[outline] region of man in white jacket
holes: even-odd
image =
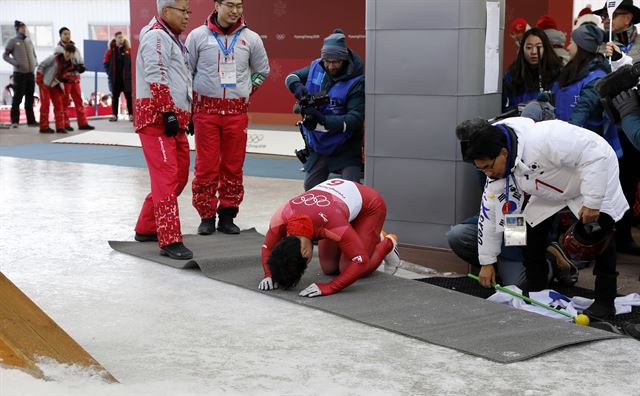
[[[194,87],[193,122],[195,129],[196,152],[195,175],[192,186],[193,192],[193,204],[202,219],[197,233],[204,235],[212,234],[216,230],[215,219],[217,213],[219,218],[217,230],[229,234],[238,234],[241,230],[232,222],[238,212],[244,193],[242,172],[246,150],[248,119],[247,111],[250,97],[266,78],[269,72],[268,58],[260,36],[248,28],[243,17],[243,0],[215,0],[215,9],[203,25],[193,30],[185,41],[194,70]]]
[[[527,282],[523,288],[530,292],[547,288],[547,267],[545,256],[553,215],[566,206],[585,224],[597,222],[606,234],[612,233],[614,222],[621,218],[628,207],[619,182],[617,156],[606,140],[588,130],[557,120],[535,123],[530,119],[517,117],[506,119],[493,125],[479,119],[466,121],[457,127],[458,135],[470,136],[460,143],[465,161],[471,162],[487,176],[478,223],[478,244],[481,284],[487,288],[495,279],[495,263],[500,252],[505,228],[505,215],[522,213],[526,222],[526,244],[524,254]],[[596,276],[594,304],[585,311],[588,316],[603,319],[615,315],[614,299],[617,287],[615,242],[611,242],[596,256],[594,270]]]
[[[150,175],[151,192],[144,201],[135,229],[135,239],[140,242],[157,241],[163,254],[175,259],[190,259],[194,254],[184,246],[181,231],[177,198],[188,182],[190,158],[187,136],[191,117],[192,85],[192,76],[187,49],[180,39],[180,35],[186,28],[190,16],[189,0],[157,0],[158,16],[153,18],[141,31],[139,37],[140,43],[136,60],[136,105],[134,125],[140,139]]]

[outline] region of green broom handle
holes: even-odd
[[[572,319],[575,317],[566,312],[557,309],[549,305],[530,298],[504,287],[503,287],[496,283],[492,283],[492,287],[495,289],[510,295],[521,299],[532,304],[542,307]],[[468,272],[467,276],[472,279],[479,281],[479,277]]]

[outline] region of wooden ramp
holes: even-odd
[[[105,369],[48,316],[16,286],[0,272],[0,365],[10,368],[19,368],[38,378],[44,378],[44,373],[35,365],[39,358],[50,358],[62,364],[83,366],[93,370],[101,375],[106,382],[119,382]]]

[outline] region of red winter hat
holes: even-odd
[[[593,12],[590,4],[586,6],[586,7],[581,10],[580,11],[577,17],[579,18],[583,16],[584,15],[589,14],[593,14]]]
[[[536,23],[536,27],[537,27],[543,30],[550,29],[558,29],[557,23],[556,22],[553,18],[548,15],[544,15],[540,17]]]
[[[518,18],[513,21],[513,22],[511,26],[511,32],[514,33],[523,33],[527,31],[530,28],[528,24],[524,18]]]

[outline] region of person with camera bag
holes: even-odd
[[[336,28],[333,33],[324,39],[324,44],[321,50],[321,58],[313,61],[309,66],[291,73],[285,78],[285,84],[299,102],[304,120],[300,126],[307,147],[302,156],[297,153],[299,158],[304,164],[305,178],[303,188],[307,191],[328,178],[330,173],[340,173],[343,180],[360,181],[362,161],[362,143],[364,127],[365,102],[364,87],[364,65],[360,57],[346,46],[345,36],[342,30]],[[328,104],[319,99],[316,106],[303,105],[321,97],[328,94]]]
[[[192,72],[186,47],[180,39],[180,34],[186,29],[189,18],[189,0],[157,0],[158,16],[154,16],[147,26],[143,27],[139,36],[140,43],[136,60],[136,101],[134,125],[141,142],[150,177],[151,192],[144,201],[135,229],[135,240],[142,242],[157,241],[162,254],[174,259],[186,260],[193,257],[193,253],[183,244],[177,199],[188,182],[190,157],[187,137],[190,127],[192,100]]]
[[[195,177],[192,183],[193,198],[192,203],[202,219],[197,231],[200,235],[210,235],[217,230],[226,234],[240,234],[240,229],[234,222],[244,196],[243,169],[246,153],[248,118],[248,109],[250,97],[264,82],[270,70],[268,58],[260,35],[248,28],[244,17],[242,0],[215,0],[215,9],[203,24],[188,35],[186,43],[194,70],[194,95],[193,120],[196,146]],[[216,228],[216,213],[218,217],[218,223]]]

